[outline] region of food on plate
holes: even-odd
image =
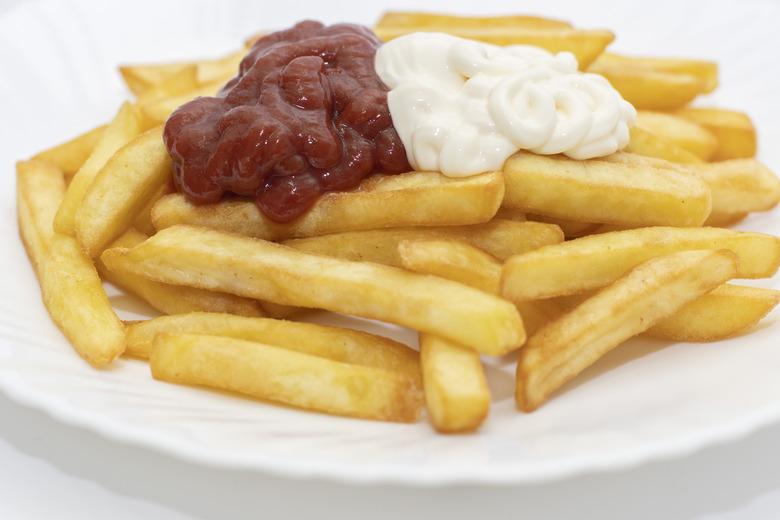
[[[517,352],[516,399],[520,410],[533,411],[573,377],[624,341],[641,334],[671,341],[715,341],[746,332],[778,306],[780,290],[725,284],[731,278],[772,278],[780,265],[780,238],[723,229],[780,203],[780,180],[756,156],[756,130],[747,115],[733,110],[689,106],[693,99],[718,87],[718,65],[707,60],[630,56],[604,51],[615,36],[607,30],[582,30],[565,21],[524,15],[483,17],[397,11],[385,13],[374,27],[304,21],[284,30],[253,36],[233,52],[213,59],[122,66],[119,71],[134,99],[123,103],[112,120],[17,164],[18,228],[51,318],[88,363],[102,368],[122,354],[148,363],[156,380],[236,392],[270,402],[338,415],[401,422],[415,422],[425,406],[432,426],[441,433],[478,430],[490,413],[489,375],[514,359],[506,355],[495,367],[486,357]],[[307,323],[309,308],[342,313],[412,328],[420,349],[364,332]],[[165,316],[124,324],[112,308],[103,281],[140,298]]]

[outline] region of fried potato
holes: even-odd
[[[699,175],[708,185],[712,194],[712,200],[713,212],[732,215],[757,211],[765,211],[774,208],[780,201],[780,180],[764,165],[755,159],[736,159],[700,165],[688,165],[689,169]]]
[[[579,222],[614,224],[628,226],[650,226],[654,225],[695,226],[702,224],[710,212],[711,198],[709,189],[703,181],[688,173],[647,163],[630,165],[611,160],[598,159],[579,161],[557,156],[543,156],[527,153],[522,153],[509,158],[504,165],[506,192],[503,205],[530,213]]]
[[[513,221],[522,222],[529,220],[524,212],[513,208],[500,207],[495,216],[496,219],[513,220]]]
[[[216,312],[224,312],[244,316],[260,317],[265,315],[262,303],[256,300],[225,293],[211,291],[197,288],[172,285],[149,280],[140,276],[125,272],[112,272],[98,259],[96,267],[101,277],[115,285],[139,297],[145,301],[152,307],[165,314],[181,314],[199,311]],[[132,247],[139,244],[149,237],[132,228],[121,236],[113,243],[111,247]]]
[[[81,205],[76,212],[75,225],[75,235],[89,256],[96,258],[108,244],[129,228],[148,200],[171,179],[171,160],[162,138],[162,126],[142,134],[117,151],[108,161],[96,176],[85,194]]]
[[[630,141],[623,151],[633,154],[666,160],[675,163],[689,164],[694,163],[702,163],[702,159],[670,140],[638,126],[634,126],[630,132]]]
[[[36,274],[40,279],[43,267],[54,233],[52,224],[56,210],[64,197],[65,187],[63,172],[54,164],[44,160],[36,159],[16,163],[17,214],[20,236]]]
[[[92,152],[105,131],[106,125],[101,125],[78,136],[68,141],[38,153],[32,158],[49,161],[61,169],[66,176],[73,175],[84,163]]]
[[[708,342],[723,339],[743,332],[755,325],[773,309],[780,301],[780,291],[753,287],[725,284],[684,306],[675,313],[650,328],[645,334],[674,341],[699,342]]]
[[[645,69],[660,72],[683,74],[697,77],[704,85],[704,93],[710,93],[718,87],[718,64],[712,61],[682,58],[639,57],[635,56],[628,56],[605,52],[596,59],[595,66],[612,66]]]
[[[639,110],[637,114],[636,127],[651,132],[672,142],[691,153],[702,160],[707,161],[713,157],[718,146],[718,142],[715,135],[701,126],[682,117],[667,113],[643,110]]]
[[[415,422],[422,408],[422,396],[413,379],[404,373],[373,367],[347,364],[278,347],[232,338],[205,335],[183,334],[179,335],[157,334],[150,359],[152,374],[155,379],[181,384],[198,385],[236,392],[266,400],[337,415],[401,422]]]
[[[224,85],[224,81],[218,80],[201,85],[194,89],[181,94],[145,101],[138,104],[138,109],[142,117],[143,123],[143,127],[147,129],[164,124],[172,112],[184,104],[198,97],[209,96],[213,96],[217,94]]]
[[[520,347],[525,337],[520,317],[512,304],[494,296],[447,280],[415,274],[380,264],[346,261],[328,257],[302,253],[286,246],[202,228],[178,226],[163,230],[133,249],[111,248],[102,254],[103,263],[112,271],[128,272],[162,282],[214,290],[289,305],[330,310],[394,323],[447,338],[486,354],[499,355]]]
[[[748,215],[748,213],[733,213],[713,211],[705,222],[703,226],[718,227],[730,227],[744,220]]]
[[[756,130],[747,114],[737,111],[712,108],[684,108],[677,111],[676,115],[697,123],[712,133],[717,138],[717,147],[711,159],[717,161],[742,158],[751,158],[756,155],[757,145]]]
[[[141,123],[137,112],[133,106],[128,103],[124,103],[112,121],[106,128],[89,157],[74,175],[68,187],[63,201],[55,217],[54,228],[57,232],[73,236],[75,230],[76,213],[90,186],[100,170],[117,150],[136,137],[141,131]]]
[[[566,239],[574,238],[588,234],[598,227],[599,224],[584,222],[571,221],[543,215],[532,215],[527,215],[528,220],[531,221],[546,223],[554,225],[560,228]],[[500,212],[506,208],[501,208]],[[501,258],[504,260],[507,258]]]
[[[151,86],[138,95],[138,102],[142,104],[150,102],[159,99],[186,94],[194,90],[200,86],[197,75],[197,68],[195,64],[189,64],[161,79],[161,81]]]
[[[498,294],[501,271],[501,266],[496,259],[483,251],[465,243],[453,240],[437,240],[406,240],[399,242],[398,249],[403,267],[411,271],[426,274],[430,274],[465,284],[491,294]]]
[[[438,239],[459,240],[470,244],[502,260],[519,253],[529,251],[545,245],[562,242],[564,236],[556,225],[533,222],[519,222],[508,220],[494,219],[487,223],[468,226],[454,226],[423,228],[399,228],[339,233],[307,238],[288,240],[284,244],[304,252],[327,255],[354,261],[369,261],[401,268],[402,262],[398,252],[398,244],[403,241]]]
[[[436,13],[405,11],[388,11],[383,13],[375,25],[375,29],[394,28],[406,28],[412,31],[424,31],[428,32],[437,31],[452,27],[478,29],[487,27],[552,29],[564,29],[572,27],[570,23],[564,21],[534,16],[520,15],[477,17],[451,15]]]
[[[151,212],[153,207],[160,198],[171,193],[176,192],[172,181],[164,184],[150,197],[146,201],[143,207],[136,216],[133,222],[133,227],[147,235],[153,235],[156,231],[151,219]]]
[[[707,92],[707,83],[694,75],[656,71],[638,67],[607,64],[596,62],[589,67],[588,71],[603,75],[621,95],[637,109],[658,110],[672,110],[682,108],[699,95]]]
[[[420,361],[422,369],[425,399],[431,422],[437,431],[450,433],[474,431],[483,423],[489,412],[491,397],[483,367],[478,353],[438,337],[427,334],[420,334]]]
[[[421,388],[419,356],[415,350],[393,340],[359,331],[306,323],[262,318],[252,318],[221,313],[194,312],[172,316],[165,316],[132,324],[127,329],[127,354],[146,360],[151,353],[155,337],[159,334],[192,334],[221,336],[267,344],[341,362],[396,371],[407,375]]]
[[[756,278],[771,277],[780,265],[780,238],[757,233],[739,232],[717,228],[686,228],[652,227],[612,232],[580,238],[560,244],[545,246],[537,250],[510,258],[504,265],[502,276],[502,296],[514,301],[532,300],[572,294],[607,286],[639,264],[654,257],[670,254],[677,251],[700,249],[727,249],[735,253],[739,259],[738,278]]]
[[[604,355],[626,340],[645,331],[659,321],[674,314],[678,309],[704,295],[737,274],[737,258],[732,252],[724,250],[706,251],[679,252],[653,259],[635,268],[625,276],[583,303],[567,314],[538,331],[521,352],[517,367],[516,401],[520,409],[528,412],[537,409],[554,392]]]
[[[253,201],[239,200],[226,200],[210,205],[193,205],[181,195],[170,195],[162,198],[152,210],[152,220],[157,230],[180,224],[190,224],[270,240],[310,237],[334,233],[412,226],[445,226],[479,224],[489,221],[495,214],[504,196],[503,176],[499,171],[460,179],[446,177],[438,173],[426,172],[413,172],[405,174],[369,178],[355,191],[325,193],[307,213],[292,222],[285,224],[275,223],[263,215]]]

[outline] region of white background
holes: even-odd
[[[482,518],[486,517],[541,518],[776,518],[780,516],[780,427],[768,428],[738,443],[714,447],[684,459],[654,463],[630,471],[576,478],[552,484],[507,488],[454,488],[417,490],[394,487],[352,487],[321,482],[301,482],[243,472],[216,470],[188,464],[147,450],[113,443],[82,429],[62,425],[39,412],[19,406],[0,395],[0,519],[140,518],[153,519],[207,518],[211,519],[299,517],[318,516],[325,518]],[[21,1],[0,0],[0,15]]]

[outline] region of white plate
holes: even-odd
[[[44,410],[61,420],[91,428],[117,440],[137,443],[205,464],[246,468],[292,476],[315,476],[353,482],[389,481],[411,485],[458,483],[516,483],[558,478],[581,472],[624,467],[654,458],[678,455],[745,434],[780,417],[780,357],[777,312],[751,335],[709,345],[674,345],[646,340],[633,341],[609,355],[538,412],[527,416],[514,411],[512,361],[506,359],[489,367],[495,402],[486,426],[476,435],[446,436],[434,434],[428,424],[400,425],[330,417],[153,381],[143,363],[121,359],[112,370],[94,371],[78,358],[46,316],[33,275],[16,234],[13,161],[107,119],[124,95],[115,67],[119,62],[217,55],[234,47],[254,30],[284,26],[302,17],[370,23],[382,7],[365,2],[258,3],[244,2],[144,0],[124,3],[75,1],[29,3],[0,19],[0,156],[2,160],[0,238],[3,245],[0,260],[0,387],[13,398]],[[776,27],[779,11],[774,4],[742,2],[738,11],[732,3],[663,1],[645,2],[524,2],[524,9],[570,19],[583,26],[612,28],[619,36],[616,49],[651,54],[681,54],[719,59],[723,86],[710,102],[749,110],[761,131],[761,158],[780,171],[777,144],[780,140],[777,53],[780,41]],[[753,217],[742,227],[780,234],[778,212]],[[126,317],[144,310],[131,299],[115,296],[114,303]],[[412,342],[411,332],[354,321],[358,324]],[[468,1],[449,1],[429,9],[467,10]],[[485,11],[501,11],[501,6],[480,2]],[[395,7],[413,7],[414,1],[396,2]]]

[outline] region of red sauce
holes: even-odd
[[[349,24],[327,26],[306,20],[289,29],[271,34],[258,40],[241,63],[239,72],[216,97],[200,97],[182,106],[171,115],[165,125],[164,140],[174,163],[174,177],[178,190],[195,203],[216,203],[227,193],[253,197],[262,212],[274,221],[287,222],[301,215],[325,192],[353,189],[365,177],[375,172],[398,173],[410,170],[403,145],[392,124],[387,103],[387,89],[374,71],[374,57],[380,42],[368,28]]]

